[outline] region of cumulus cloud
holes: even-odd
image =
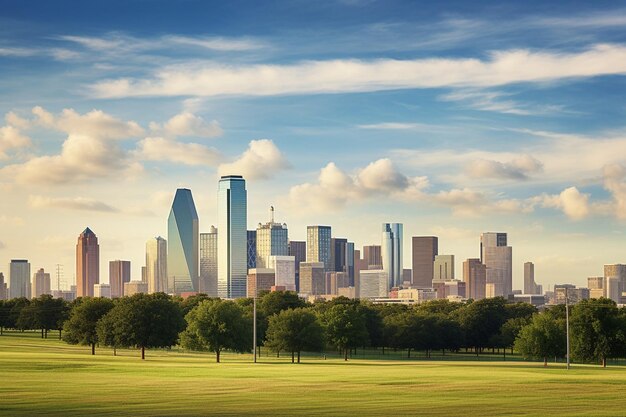
[[[291,166],[286,158],[271,139],[261,139],[259,140],[252,140],[249,144],[248,149],[233,162],[220,165],[218,171],[220,175],[242,175],[247,179],[265,179],[270,177],[277,172],[282,170],[287,169]]]
[[[214,166],[220,158],[220,154],[216,149],[208,147],[204,145],[195,143],[184,143],[169,139],[158,137],[151,137],[143,139],[139,142],[137,152],[138,157],[143,160],[156,161],[166,161],[195,166]]]
[[[48,128],[53,128],[69,134],[85,136],[101,139],[125,139],[139,136],[143,134],[143,129],[135,121],[122,121],[100,110],[93,110],[82,115],[72,109],[64,109],[57,117],[40,107],[35,107],[32,111],[36,117],[39,124]]]
[[[0,160],[8,158],[7,151],[21,148],[25,147],[30,146],[31,142],[29,138],[21,133],[19,129],[11,125],[7,125],[9,126],[0,127]]]
[[[545,82],[574,78],[626,73],[626,46],[602,44],[594,46],[584,51],[569,53],[544,52],[519,49],[493,52],[487,59],[465,58],[430,58],[409,60],[381,59],[366,60],[340,59],[321,61],[308,61],[292,64],[263,64],[228,66],[211,63],[205,64],[191,63],[162,68],[150,78],[140,79],[122,78],[97,82],[90,87],[97,97],[164,96],[199,96],[244,95],[262,96],[288,94],[359,92],[407,88],[473,87],[484,88],[523,82]]]
[[[609,164],[603,168],[604,184],[604,188],[611,193],[613,200],[613,206],[612,210],[616,218],[624,220],[626,217],[626,182],[624,181],[626,177],[626,167],[620,164]]]
[[[106,212],[117,212],[117,209],[103,202],[88,198],[79,197],[71,198],[56,198],[30,195],[29,199],[29,203],[31,207],[39,209],[54,208],[85,211]]]
[[[589,216],[591,209],[588,194],[581,193],[576,187],[569,187],[557,195],[547,195],[545,194],[534,199],[540,203],[542,207],[547,207],[561,210],[567,217],[573,220],[581,220]]]
[[[470,162],[466,169],[466,173],[473,178],[485,178],[504,179],[523,180],[527,179],[530,174],[536,173],[541,171],[543,167],[542,163],[531,155],[526,154],[514,159],[509,162],[501,162],[493,160],[480,159]]]
[[[200,137],[204,137],[208,138],[222,135],[223,132],[218,122],[215,120],[208,122],[201,117],[197,116],[190,112],[184,112],[174,116],[162,125],[155,123],[151,123],[150,127],[152,131],[160,135],[168,137],[189,136]]]

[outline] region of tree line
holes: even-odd
[[[546,366],[549,358],[563,358],[565,354],[565,306],[557,305],[540,312],[532,305],[524,303],[508,303],[501,297],[463,303],[435,300],[413,306],[398,304],[378,304],[340,297],[330,301],[307,303],[293,292],[268,292],[259,296],[257,306],[257,345],[273,352],[278,356],[282,353],[290,355],[292,362],[300,362],[301,352],[337,351],[346,360],[360,348],[391,349],[405,351],[408,357],[418,350],[429,357],[433,351],[482,353],[486,351],[506,353],[516,351],[525,358],[543,360]],[[115,355],[118,348],[137,348],[145,359],[145,349],[179,347],[187,350],[213,352],[218,363],[223,350],[242,353],[252,351],[253,299],[221,300],[199,294],[185,299],[159,294],[140,294],[116,299],[96,298],[80,298],[70,303],[45,295],[32,300],[21,298],[0,302],[0,334],[7,328],[22,330],[40,330],[42,339],[51,331],[58,330],[60,338],[71,344],[87,345],[95,355],[97,346],[112,347]],[[605,367],[608,358],[626,357],[626,308],[619,309],[613,301],[603,298],[583,301],[570,307],[571,354],[574,361],[602,363]]]

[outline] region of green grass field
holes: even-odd
[[[69,346],[53,337],[42,341],[36,333],[7,333],[0,337],[0,416],[105,416],[290,415],[469,416],[533,415],[538,416],[626,416],[626,368],[577,365],[567,372],[562,364],[552,364],[546,369],[539,363],[490,361],[355,359],[345,362],[337,358],[304,357],[302,364],[290,364],[289,359],[261,356],[261,363],[251,364],[251,355],[223,354],[223,363],[215,364],[213,355],[148,350],[146,361],[140,361],[138,351],[121,350],[115,357],[110,349],[101,348],[91,357],[89,347]]]

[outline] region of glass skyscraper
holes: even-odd
[[[259,224],[256,233],[256,268],[268,268],[270,256],[289,256],[288,237],[288,232],[287,225],[274,222],[274,208],[270,207],[270,221],[265,224]]]
[[[399,223],[384,223],[382,226],[382,240],[381,245],[382,267],[388,274],[388,280],[389,288],[402,285],[403,277],[403,225]]]
[[[168,292],[178,294],[185,292],[198,292],[199,242],[199,221],[192,195],[191,190],[187,189],[177,189],[168,220],[168,241],[167,256]]]
[[[332,271],[335,265],[331,265],[331,226],[307,226],[307,239],[306,248],[307,252],[306,257],[306,262],[310,263],[313,262],[323,262],[325,271]]]
[[[486,267],[486,283],[489,289],[491,285],[491,292],[487,291],[486,297],[507,296],[512,293],[512,247],[507,244],[507,233],[497,233],[489,232],[480,234],[480,245],[481,261]]]
[[[218,236],[218,230],[212,225],[209,233],[200,233],[200,273],[199,292],[204,293],[211,297],[217,297],[217,278],[218,265],[217,267],[218,258],[217,254]]]
[[[220,178],[218,189],[218,295],[223,298],[237,298],[246,296],[247,275],[247,194],[245,180],[241,175],[227,175]]]

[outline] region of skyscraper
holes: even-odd
[[[455,278],[454,269],[454,255],[436,255],[434,262],[434,271],[433,280],[452,280]]]
[[[541,294],[540,290],[541,286],[537,285],[534,278],[535,277],[534,270],[534,264],[531,262],[524,262],[524,294]]]
[[[168,220],[168,239],[167,258],[168,292],[178,294],[185,292],[191,292],[198,291],[199,244],[199,221],[191,190],[187,189],[177,189]]]
[[[294,256],[295,270],[295,279],[296,291],[300,290],[299,289],[299,279],[300,263],[306,261],[306,242],[302,241],[289,241],[289,256]]]
[[[501,296],[506,297],[512,293],[512,248],[507,245],[507,233],[496,233],[490,232],[488,233],[482,233],[480,237],[481,261],[487,268],[486,275],[486,282],[493,285],[493,295],[496,297]]]
[[[368,246],[363,246],[363,258],[367,264],[366,270],[371,266],[375,266],[382,267],[382,263],[381,246],[379,245],[370,245]]]
[[[220,178],[218,189],[218,296],[226,298],[246,297],[247,271],[247,194],[245,181],[241,175],[227,175]]]
[[[84,297],[86,296],[93,297],[93,285],[99,283],[99,246],[97,236],[88,227],[79,235],[76,250],[76,297]]]
[[[5,281],[4,273],[0,272],[0,300],[6,300],[8,297],[8,287],[6,282]]]
[[[218,273],[218,230],[213,226],[211,226],[209,233],[200,233],[200,275],[199,292],[204,293],[211,297],[217,297],[218,295],[217,287]]]
[[[167,241],[163,238],[159,236],[151,239],[146,242],[146,252],[145,281],[148,286],[148,293],[155,293],[159,292],[168,293],[167,252]]]
[[[109,274],[110,296],[112,298],[124,297],[124,283],[131,281],[131,265],[130,261],[119,260],[109,261]]]
[[[269,268],[269,256],[288,256],[289,252],[288,241],[288,230],[286,224],[276,223],[274,220],[274,207],[270,206],[270,222],[263,224],[259,223],[256,232],[256,268]]]
[[[344,238],[331,238],[331,265],[332,271],[345,273],[350,283],[350,286],[354,286],[354,243]]]
[[[256,244],[257,240],[256,236],[257,234],[256,230],[247,230],[247,269],[256,268],[257,251]]]
[[[44,294],[51,294],[51,283],[50,274],[45,272],[43,268],[41,268],[33,275],[32,288],[32,297],[36,298]]]
[[[430,288],[434,277],[434,262],[435,258],[438,254],[438,238],[434,236],[414,236],[412,239],[412,273],[413,285],[419,288]]]
[[[275,285],[284,287],[288,291],[296,291],[295,280],[295,260],[293,256],[269,256],[269,268],[275,271]]]
[[[615,278],[617,279],[616,283],[612,282],[610,287],[611,291],[615,292],[616,291],[620,293],[626,290],[626,265],[622,264],[608,264],[604,266],[604,275],[606,291],[606,297],[616,300],[616,302],[621,303],[620,299],[615,297],[613,292],[610,297],[609,292],[609,278]]]
[[[383,270],[387,271],[389,278],[388,282],[389,288],[402,285],[403,275],[403,225],[399,223],[383,223],[382,228],[382,237],[381,248],[382,266]]]
[[[307,241],[306,248],[307,252],[306,261],[309,263],[323,262],[325,271],[331,271],[333,267],[331,264],[331,226],[322,226],[316,225],[307,227]]]
[[[463,279],[466,284],[466,297],[476,300],[484,299],[486,296],[486,266],[480,262],[480,259],[471,258],[463,262]]]
[[[302,262],[300,266],[300,288],[299,293],[310,295],[320,295],[325,293],[326,289],[325,268],[323,262]]]

